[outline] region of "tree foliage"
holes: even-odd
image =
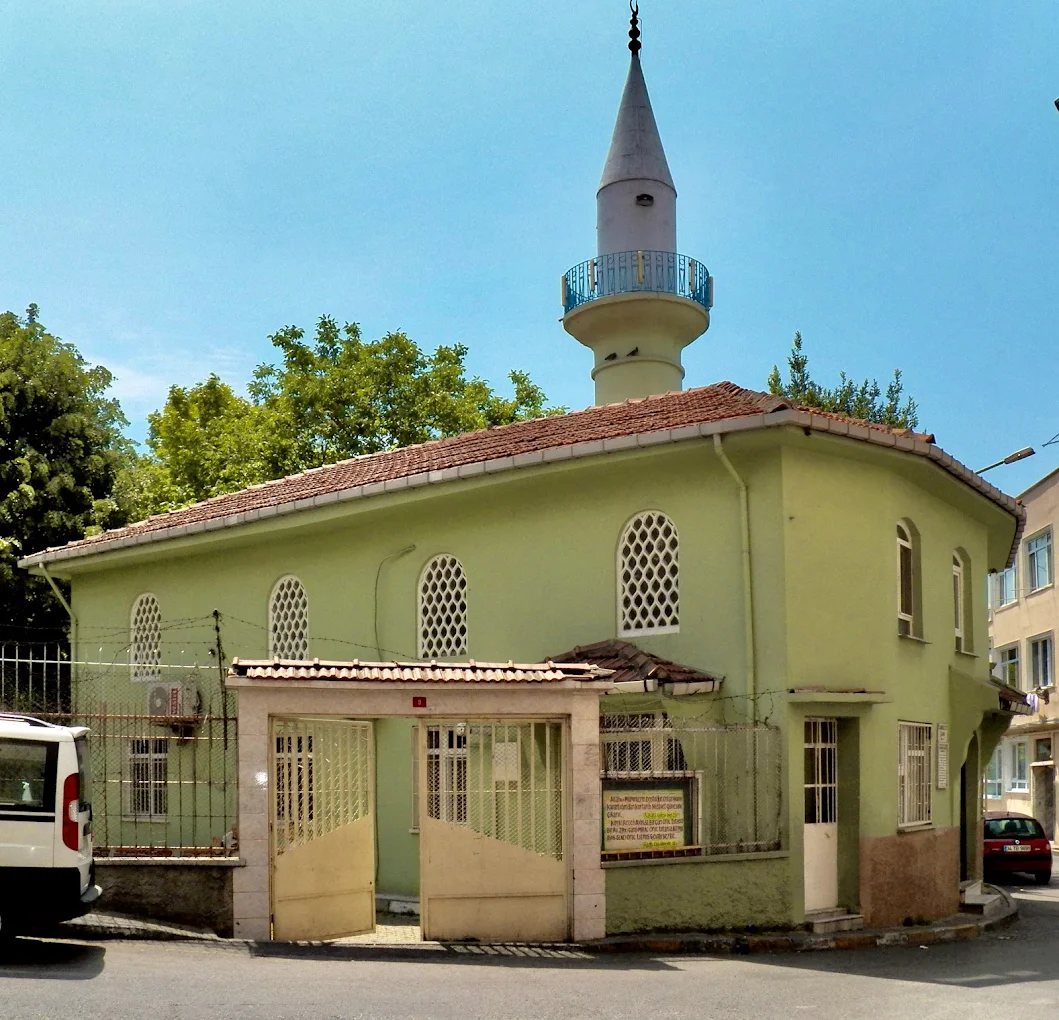
[[[88,366],[75,347],[47,332],[38,320],[37,306],[31,305],[23,319],[11,312],[0,313],[0,626],[16,632],[37,627],[40,638],[62,634],[67,617],[44,579],[34,577],[15,565],[20,556],[83,537],[90,530],[124,523],[126,510],[118,482],[131,454],[131,445],[122,432],[127,423],[117,401],[105,396],[113,377],[103,366]]]
[[[918,406],[914,398],[904,396],[901,370],[896,368],[884,394],[878,381],[866,379],[858,383],[848,377],[845,372],[840,372],[837,385],[831,388],[825,387],[813,380],[808,367],[808,358],[803,349],[801,333],[796,331],[788,361],[788,379],[782,380],[778,366],[774,366],[768,380],[770,394],[786,397],[796,404],[896,428],[916,429],[918,425]]]
[[[310,340],[298,326],[288,326],[269,338],[281,357],[277,363],[258,365],[244,398],[215,375],[192,387],[171,387],[164,409],[149,416],[148,455],[139,462],[135,477],[139,514],[144,516],[338,460],[561,411],[547,408],[545,395],[523,371],[509,373],[514,395],[508,399],[494,392],[482,379],[467,377],[464,345],[441,346],[428,354],[402,332],[391,332],[376,340],[365,341],[356,322],[339,326],[332,317],[322,316]]]

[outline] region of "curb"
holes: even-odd
[[[91,941],[125,940],[178,942],[232,947],[245,945],[254,956],[279,958],[306,957],[348,960],[406,960],[414,958],[441,961],[523,957],[575,960],[604,955],[741,955],[935,945],[970,940],[1013,923],[1018,917],[1018,907],[1006,890],[996,889],[1003,900],[1003,909],[988,917],[959,914],[933,925],[819,934],[804,932],[651,934],[614,936],[594,941],[547,944],[409,943],[375,943],[341,944],[325,941],[285,942],[222,938],[210,932],[128,919],[125,925],[67,922],[53,937]]]

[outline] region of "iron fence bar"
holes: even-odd
[[[606,254],[585,261],[569,269],[562,278],[562,301],[565,314],[586,303],[601,297],[639,292],[666,293],[692,300],[707,309],[712,308],[712,287],[708,270],[701,262],[680,253],[638,250]]]

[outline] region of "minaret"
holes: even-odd
[[[594,353],[595,404],[604,404],[681,389],[684,372],[681,362],[681,350],[708,329],[713,283],[703,263],[676,252],[676,192],[656,124],[639,58],[638,9],[633,3],[629,44],[631,62],[597,196],[597,256],[567,271],[562,280],[563,327]]]

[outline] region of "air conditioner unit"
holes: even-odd
[[[148,687],[147,711],[150,716],[188,717],[197,715],[199,711],[198,692],[194,685],[177,683],[157,684]]]

